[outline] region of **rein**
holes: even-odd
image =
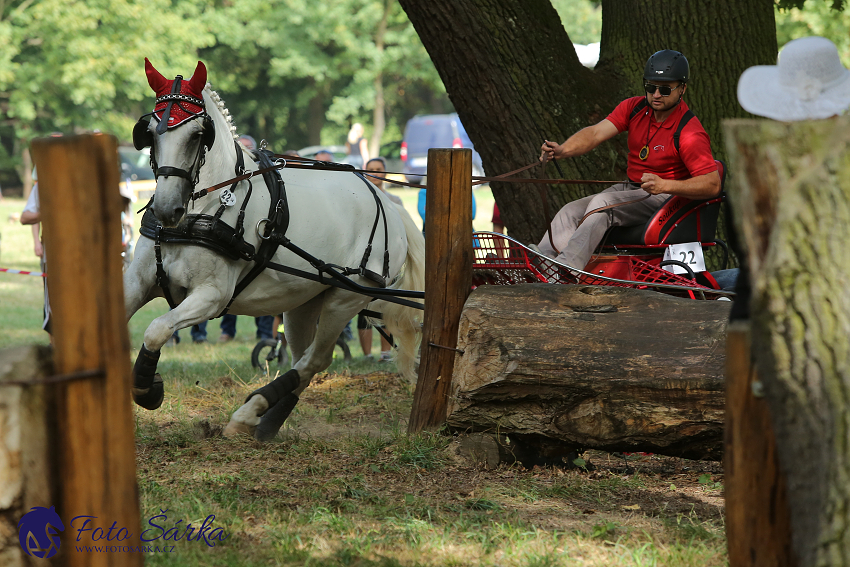
[[[369,170],[358,169],[342,164],[334,164],[283,154],[272,154],[274,158],[284,161],[255,171],[246,173],[193,193],[192,200],[196,199],[229,185],[233,185],[257,175],[286,168],[308,169],[357,173],[376,179],[386,180]],[[624,183],[620,181],[594,180],[541,179],[535,178],[510,178],[510,176],[526,171],[541,164],[541,162],[535,162],[520,168],[492,177],[472,176],[474,186],[494,181],[509,183],[525,183],[546,185],[561,184],[601,184],[610,185]],[[549,226],[548,234],[551,246],[556,253],[560,253],[553,241],[548,199],[546,198],[545,189],[541,187],[540,196],[543,203],[545,217]],[[625,205],[636,203],[647,199],[651,194],[635,200],[609,205],[595,209],[586,214],[579,222],[579,226],[590,216],[595,213]],[[400,185],[428,189],[424,185],[401,182],[394,182]],[[405,175],[397,172],[382,172],[384,174]]]

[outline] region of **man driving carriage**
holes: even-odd
[[[585,267],[608,229],[614,226],[631,226],[644,224],[672,194],[692,199],[708,199],[721,194],[721,179],[711,152],[709,136],[683,100],[690,74],[688,61],[681,52],[669,50],[655,52],[647,61],[644,73],[645,96],[632,97],[623,101],[605,119],[574,134],[560,145],[547,139],[541,149],[540,161],[583,155],[623,131],[628,131],[628,182],[618,183],[597,194],[568,203],[556,215],[551,223],[552,243],[547,232],[538,245],[541,252],[559,262],[581,270]],[[583,218],[596,209],[603,210]]]

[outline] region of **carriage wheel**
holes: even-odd
[[[281,368],[289,362],[286,346],[282,344],[278,345],[278,341],[271,339],[261,339],[254,348],[251,355],[252,366],[260,369],[265,374],[267,362],[270,369],[275,363]]]

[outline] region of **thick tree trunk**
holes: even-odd
[[[682,300],[655,292],[609,287],[543,284],[508,286],[480,286],[468,299],[461,317],[458,346],[465,354],[456,356],[447,422],[454,428],[506,434],[511,437],[562,446],[567,449],[590,448],[612,451],[643,451],[694,458],[720,458],[723,439],[725,333],[729,302]]]
[[[325,122],[325,116],[326,108],[324,103],[325,97],[322,86],[310,100],[308,107],[307,136],[309,145],[321,145],[321,132]]]
[[[581,128],[603,120],[623,98],[641,94],[643,67],[648,56],[659,49],[670,48],[684,52],[692,65],[692,82],[685,98],[712,136],[714,152],[723,157],[719,119],[746,115],[737,103],[735,91],[739,75],[750,65],[776,63],[776,46],[773,4],[765,0],[721,0],[714,2],[671,0],[652,2],[637,0],[603,0],[603,25],[600,60],[594,71],[582,67],[556,12],[548,0],[400,0],[441,76],[451,100],[483,160],[486,172],[491,175],[505,172],[536,161],[544,138],[560,142]],[[525,242],[538,242],[547,226],[538,192],[533,187],[493,182],[493,191],[510,233]],[[612,180],[625,178],[625,136],[620,136],[587,155],[559,163],[566,179]],[[551,216],[566,202],[600,190],[601,186],[552,185],[550,193]],[[559,177],[556,168],[550,165],[546,171],[532,170],[539,177]]]
[[[850,303],[845,289],[850,278],[850,248],[846,229],[850,221],[850,117],[791,124],[764,121],[728,121],[725,126],[730,156],[730,176],[735,185],[731,199],[748,254],[753,296],[751,301],[753,350],[775,429],[780,466],[787,479],[793,547],[802,565],[850,565],[850,348]]]

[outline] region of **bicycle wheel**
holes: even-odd
[[[270,367],[276,363],[278,366],[282,366],[288,362],[288,358],[285,346],[278,347],[278,342],[273,339],[263,339],[257,343],[252,352],[251,357],[252,366],[260,369],[265,372],[267,362]]]

